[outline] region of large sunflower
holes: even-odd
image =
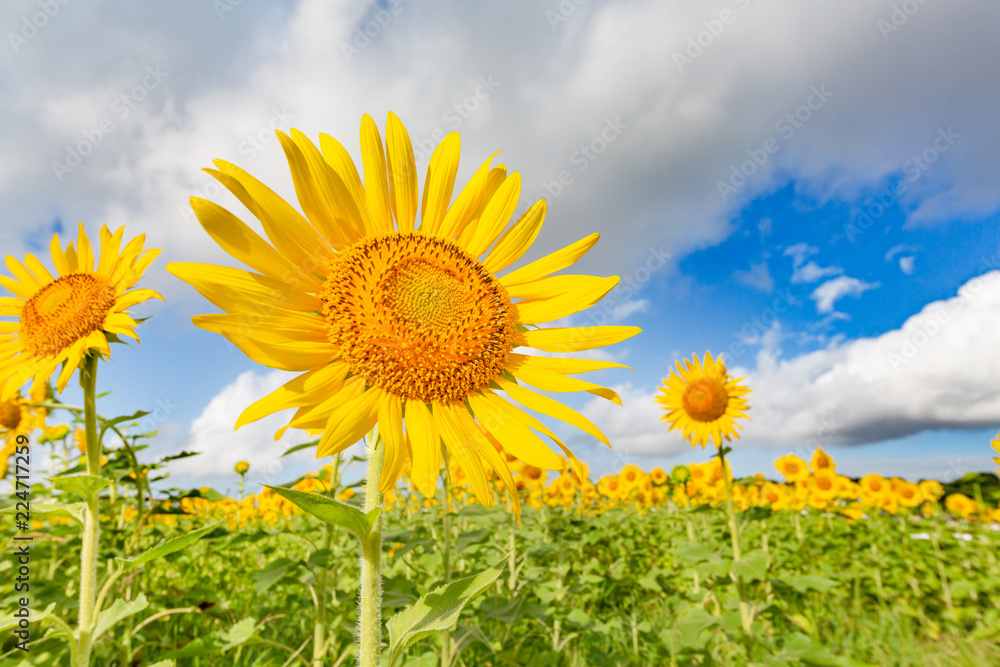
[[[486,160],[452,202],[459,157],[459,135],[451,132],[432,154],[420,199],[414,157],[409,136],[396,115],[388,114],[385,147],[374,121],[366,114],[360,127],[364,182],[345,148],[329,135],[321,135],[319,148],[297,130],[277,135],[286,155],[302,213],[239,167],[220,160],[208,172],[233,193],[260,222],[270,244],[223,207],[197,197],[190,201],[201,224],[220,246],[254,271],[201,264],[171,264],[167,268],[227,313],[195,316],[196,326],[222,334],[257,363],[302,374],[246,409],[236,427],[287,408],[297,408],[287,427],[323,429],[316,456],[339,453],[377,425],[387,449],[380,487],[391,489],[409,457],[413,484],[428,497],[435,492],[444,444],[464,471],[480,503],[493,504],[485,470],[492,469],[506,489],[514,489],[504,452],[541,469],[560,469],[560,458],[535,434],[540,432],[568,451],[552,432],[522,407],[568,422],[607,443],[605,436],[586,418],[557,401],[526,387],[559,392],[585,391],[621,403],[615,392],[570,375],[622,365],[610,362],[525,355],[513,351],[520,346],[551,352],[581,351],[619,342],[639,332],[636,327],[537,328],[528,326],[554,321],[593,305],[618,283],[618,277],[550,275],[573,264],[597,242],[597,233],[500,277],[498,273],[520,259],[536,238],[545,216],[545,201],[536,202],[508,229],[520,192],[520,176]],[[502,445],[503,454],[492,447],[491,437]]]
[[[0,400],[10,399],[29,378],[34,378],[33,388],[46,385],[59,365],[64,364],[55,384],[61,394],[84,355],[96,352],[106,357],[110,355],[108,334],[123,335],[138,339],[133,328],[137,323],[125,311],[137,303],[152,298],[162,298],[157,292],[147,289],[130,290],[160,250],[143,250],[144,235],[137,236],[121,249],[124,226],[113,233],[104,225],[100,231],[101,249],[96,267],[94,252],[81,222],[76,247],[71,241],[63,251],[56,233],[50,243],[51,258],[58,274],[55,278],[35,256],[28,254],[23,264],[10,255],[6,259],[6,265],[15,278],[0,276],[0,284],[16,297],[0,297],[0,315],[18,317],[17,321],[0,321]]]
[[[710,439],[720,448],[724,437],[728,442],[734,436],[738,437],[738,429],[743,428],[734,420],[739,417],[750,418],[743,412],[749,408],[744,396],[751,391],[739,383],[743,378],[731,379],[721,358],[714,360],[710,352],[706,352],[704,366],[695,354],[692,361],[677,362],[677,372],[671,371],[656,399],[667,412],[661,419],[670,423],[670,430],[680,429],[693,446],[697,444],[704,448]]]

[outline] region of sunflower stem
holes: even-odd
[[[742,554],[739,526],[734,505],[732,483],[725,464],[725,448],[719,447],[718,453],[726,494],[726,506],[731,536],[732,551],[735,563],[741,560]],[[751,648],[751,634],[753,618],[746,598],[742,576],[733,572],[731,576],[735,583],[739,599],[739,607],[741,623],[748,652],[748,659]]]
[[[448,585],[451,581],[452,572],[451,553],[451,536],[452,528],[451,524],[452,502],[450,476],[450,469],[446,452],[444,452],[444,469],[442,474],[445,500],[442,530],[442,556],[444,575],[444,585]],[[441,667],[450,667],[452,659],[451,650],[450,631],[446,629],[440,632],[441,653],[440,660]]]
[[[383,533],[383,519],[380,514],[370,534],[362,542],[360,615],[359,622],[359,667],[379,667],[382,632],[381,612],[382,592],[381,557]],[[365,513],[370,512],[374,509],[383,505],[383,495],[380,490],[381,473],[385,455],[385,445],[379,446],[379,439],[376,427],[367,437],[368,457],[368,469],[365,490]]]
[[[95,608],[99,541],[99,510],[98,491],[86,498],[81,557],[80,594],[78,621],[78,651],[76,657],[76,667],[89,667],[92,638],[97,612]],[[84,402],[87,467],[88,475],[99,476],[101,448],[97,432],[96,394],[96,377],[98,356],[88,355],[81,360],[80,379]]]

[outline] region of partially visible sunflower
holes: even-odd
[[[30,407],[28,403],[37,403],[44,400],[46,385],[39,385],[28,401],[19,394],[0,401],[0,438],[4,441],[0,456],[0,478],[4,477],[8,468],[9,457],[13,454],[18,446],[17,437],[23,435],[27,435],[35,429],[44,428],[47,411],[43,408]]]
[[[1000,432],[998,432],[997,437],[991,440],[991,444],[994,450],[1000,455]],[[1000,465],[1000,457],[993,457],[994,462],[998,465]]]
[[[811,458],[810,464],[813,472],[817,472],[821,470],[827,470],[831,472],[835,472],[835,464],[832,458],[828,455],[818,446]]]
[[[739,383],[743,378],[731,379],[721,358],[714,360],[710,352],[706,352],[704,366],[695,354],[692,361],[677,362],[677,372],[671,371],[656,399],[667,412],[661,419],[670,423],[670,430],[680,429],[692,445],[700,445],[703,449],[711,438],[716,447],[721,447],[723,438],[729,442],[733,436],[738,437],[738,429],[742,428],[735,420],[740,417],[750,419],[744,412],[749,407],[744,396],[751,391]]]
[[[28,379],[34,378],[33,391],[46,384],[59,366],[64,364],[56,382],[57,392],[62,392],[84,356],[95,352],[106,357],[110,355],[108,334],[128,336],[138,341],[134,328],[137,323],[125,312],[129,308],[149,298],[162,298],[157,292],[147,289],[130,290],[160,251],[143,249],[144,235],[137,236],[121,249],[124,226],[112,233],[105,225],[100,231],[101,250],[95,267],[95,254],[81,222],[76,245],[72,241],[63,250],[57,233],[51,238],[50,253],[57,275],[53,276],[35,256],[28,254],[23,264],[12,256],[6,257],[6,265],[15,278],[0,276],[0,285],[13,293],[16,297],[0,297],[0,316],[14,316],[18,321],[0,321],[0,399],[10,399]]]
[[[459,157],[459,134],[449,133],[431,156],[420,198],[413,149],[404,125],[390,112],[384,143],[373,119],[365,114],[361,127],[362,178],[346,149],[329,135],[320,135],[319,148],[301,132],[277,133],[287,159],[302,213],[236,165],[219,160],[207,172],[233,193],[262,224],[267,241],[227,210],[201,198],[191,198],[193,210],[210,237],[253,271],[201,264],[170,264],[168,269],[226,312],[194,317],[196,326],[222,334],[257,363],[302,374],[246,409],[236,422],[238,427],[287,408],[297,408],[287,427],[323,429],[316,456],[335,455],[377,426],[386,448],[380,488],[391,490],[409,458],[413,485],[427,497],[434,495],[442,462],[442,441],[463,471],[481,505],[493,504],[486,471],[491,470],[507,490],[514,489],[506,454],[538,469],[561,469],[561,460],[535,432],[548,437],[574,458],[557,437],[525,408],[567,422],[608,444],[607,438],[588,419],[561,403],[534,391],[589,392],[621,404],[615,392],[571,375],[623,365],[609,362],[527,355],[513,351],[520,346],[548,352],[574,352],[610,345],[639,333],[636,327],[537,328],[595,305],[620,278],[553,274],[573,264],[597,242],[597,233],[502,276],[497,274],[519,260],[534,242],[545,216],[545,201],[538,201],[508,228],[520,194],[521,176],[486,160],[453,200]],[[515,512],[519,511],[517,494],[511,494]]]

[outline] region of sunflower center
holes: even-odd
[[[416,233],[396,233],[363,239],[340,252],[332,264],[321,297],[330,342],[338,348],[353,375],[363,376],[369,386],[377,386],[399,397],[427,401],[460,400],[502,374],[513,344],[514,320],[509,296],[499,282],[476,260],[449,241]]]
[[[107,315],[116,302],[114,288],[98,275],[78,273],[62,276],[44,287],[28,300],[23,309],[20,322],[25,349],[35,357],[54,355],[92,332],[101,330]]]
[[[688,415],[694,420],[702,422],[711,422],[723,415],[726,411],[729,396],[723,384],[717,380],[706,378],[701,378],[690,383],[685,389],[682,400],[683,406]]]
[[[0,425],[9,430],[14,430],[19,426],[21,419],[21,410],[19,405],[14,401],[5,401],[0,404]]]

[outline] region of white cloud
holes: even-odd
[[[858,297],[866,291],[877,288],[879,283],[869,283],[847,276],[840,277],[827,281],[815,289],[810,297],[817,302],[817,313],[832,313],[837,301],[846,296]]]
[[[899,258],[899,266],[902,272],[907,275],[911,275],[914,271],[915,267],[915,256],[904,256]]]
[[[891,261],[898,254],[909,252],[913,252],[919,249],[915,246],[904,244],[897,244],[885,253],[885,261]]]
[[[791,279],[791,283],[808,283],[815,282],[827,276],[836,275],[843,273],[843,269],[837,266],[823,267],[819,266],[814,261],[810,261],[804,265],[795,269]]]
[[[626,383],[612,387],[622,397],[623,407],[601,398],[591,399],[580,412],[595,423],[609,439],[614,450],[626,458],[633,455],[673,455],[690,448],[677,431],[668,434],[669,425],[659,418],[664,414],[662,407],[654,400],[658,390],[649,391]]]
[[[201,452],[199,456],[171,462],[168,467],[173,475],[188,475],[192,477],[220,477],[232,474],[234,465],[241,460],[247,460],[254,472],[264,471],[272,477],[280,474],[284,466],[281,456],[289,447],[309,440],[303,431],[289,428],[278,442],[274,438],[275,432],[287,424],[290,412],[286,411],[269,416],[235,430],[234,426],[238,417],[250,404],[274,390],[292,378],[295,374],[276,370],[263,375],[250,371],[244,372],[212,398],[202,412],[191,424],[190,434],[182,446],[187,450]]]
[[[756,264],[752,264],[749,271],[738,270],[734,272],[734,279],[740,283],[768,293],[773,291],[775,283],[773,278],[770,274],[766,261]]]
[[[782,362],[775,350],[766,349],[759,353],[756,370],[749,374],[752,422],[747,426],[747,440],[766,445],[801,443],[815,439],[824,444],[863,444],[905,436],[929,429],[994,427],[1000,425],[1000,396],[995,389],[1000,372],[1000,357],[996,353],[996,331],[1000,330],[1000,272],[991,272],[966,283],[954,298],[930,303],[897,329],[877,337],[852,340]]]
[[[792,257],[793,263],[793,268],[797,268],[801,266],[809,256],[819,253],[819,248],[805,243],[797,243],[785,249],[783,255]]]

